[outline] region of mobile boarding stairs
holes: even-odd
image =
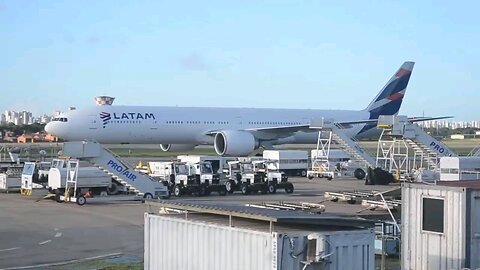
[[[329,159],[331,142],[337,143],[335,144],[350,156],[352,160],[357,162],[362,167],[366,169],[369,167],[376,168],[376,161],[374,157],[372,157],[364,147],[360,145],[356,139],[351,137],[344,132],[345,127],[336,123],[332,120],[324,119],[323,118],[318,121],[312,121],[310,128],[315,129],[319,131],[315,158],[312,161],[312,170],[308,171],[307,174],[312,175],[316,175],[322,177],[326,177],[331,180],[334,176],[334,170],[330,164]]]
[[[63,155],[69,157],[81,160],[87,161],[108,173],[114,179],[122,184],[137,195],[142,196],[146,199],[161,198],[167,198],[170,196],[168,187],[161,182],[147,175],[137,171],[125,162],[117,155],[112,152],[95,141],[85,140],[86,141],[65,142],[63,148]]]
[[[407,116],[397,115],[391,116],[380,116],[376,127],[382,130],[377,149],[377,166],[381,166],[390,171],[395,170],[403,172],[409,172],[414,169],[422,168],[433,171],[439,171],[439,161],[440,157],[445,157],[458,156],[455,152],[450,149],[444,144],[427,133],[418,125],[409,121]],[[413,161],[408,152],[409,149],[413,150]]]
[[[382,130],[377,149],[377,158],[373,157],[364,147],[360,145],[357,139],[346,134],[345,131],[348,127],[335,123],[333,119],[321,119],[311,122],[310,129],[317,129],[319,133],[317,145],[317,153],[316,157],[312,162],[312,170],[333,178],[333,170],[329,163],[330,142],[335,142],[338,147],[350,155],[352,159],[358,163],[364,168],[374,168],[379,167],[392,173],[408,174],[414,169],[424,168],[430,170],[438,170],[439,157],[458,155],[444,144],[428,134],[418,125],[409,121],[407,116],[390,115],[386,116],[381,115],[378,120],[377,128]],[[407,149],[413,149],[413,160],[412,162]]]

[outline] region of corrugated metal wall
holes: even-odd
[[[332,258],[329,259],[331,263],[326,269],[333,270],[341,270],[345,269],[358,270],[371,270],[375,269],[374,240],[374,231],[373,230],[367,230],[346,232],[344,231],[329,234],[328,239],[333,247],[333,251]]]
[[[161,269],[170,270],[224,270],[228,269],[237,270],[253,269],[266,270],[273,270],[274,260],[272,246],[273,238],[272,234],[234,228],[184,220],[176,218],[161,217],[145,214],[145,256],[144,269],[157,270]]]
[[[466,192],[461,188],[443,187],[439,187],[424,185],[414,185],[406,184],[402,189],[402,269],[407,270],[431,270],[429,269],[441,270],[460,269],[464,267],[465,249],[465,234]],[[444,234],[422,231],[423,203],[423,197],[444,198]]]
[[[466,245],[471,248],[467,251],[470,251],[470,255],[466,258],[470,260],[470,265],[466,265],[473,269],[480,269],[480,190],[473,190],[468,194],[470,198],[470,218],[467,218],[467,223],[469,220],[470,224],[467,224],[467,232],[468,232]]]
[[[195,221],[169,217],[145,214],[145,269],[206,270],[257,270],[300,270],[305,266],[299,262],[305,260],[307,243],[307,232],[294,235],[287,235],[279,233],[268,233]],[[327,250],[332,255],[326,258],[327,264],[313,264],[305,269],[345,270],[374,270],[374,233],[373,229],[361,230],[330,232],[319,232],[328,243]]]

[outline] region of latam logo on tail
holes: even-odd
[[[113,113],[113,116],[111,113],[105,112],[100,112],[100,117],[103,122],[103,128],[105,128],[108,123],[112,120],[146,120],[151,119],[155,120],[156,119],[154,114],[152,113],[136,113],[132,112],[124,113]]]

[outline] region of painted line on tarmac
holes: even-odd
[[[18,267],[13,267],[0,269],[1,270],[16,270],[31,269],[49,267],[59,266],[78,263],[100,259],[115,258],[119,257],[124,254],[120,253],[111,253],[113,254],[109,254],[91,257],[61,262],[45,264],[34,265]]]
[[[52,242],[52,240],[45,240],[47,241],[40,242],[39,245],[42,245]]]
[[[20,249],[20,247],[13,247],[15,248],[1,249],[0,252],[2,252],[11,251]]]

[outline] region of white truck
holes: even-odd
[[[293,193],[294,187],[292,183],[288,181],[288,177],[285,173],[281,172],[275,167],[278,163],[274,161],[264,160],[258,160],[256,161],[252,161],[253,167],[255,173],[263,174],[264,178],[267,183],[268,187],[268,192],[273,194],[276,193],[277,189],[285,189],[285,193]]]
[[[83,192],[85,190],[93,192],[93,194],[98,195],[113,195],[108,190],[112,182],[112,177],[108,174],[102,170],[96,167],[80,167],[78,173],[77,183],[77,187]],[[65,189],[67,174],[67,168],[56,168],[54,167],[49,170],[48,177],[48,188],[51,193],[60,194],[65,194]]]
[[[150,176],[158,179],[168,185],[170,192],[179,197],[186,194],[200,196],[208,195],[213,191],[217,191],[221,196],[226,195],[225,185],[221,183],[219,175],[214,172],[210,162],[205,161],[194,163],[173,161],[171,162],[149,162],[148,167],[150,172]]]
[[[255,193],[260,191],[261,194],[265,194],[268,193],[269,189],[268,183],[264,172],[255,171],[255,164],[252,162],[230,161],[232,162],[228,162],[229,167],[227,175],[228,180],[225,183],[225,188],[228,193],[232,193],[235,191],[240,190],[243,195],[247,195],[253,192]],[[276,189],[276,185],[272,185],[273,188]]]
[[[265,150],[263,153],[263,159],[271,161],[273,162],[268,164],[270,166],[279,170],[279,171],[292,176],[298,175],[303,177],[307,177],[308,163],[308,152],[299,150]]]

